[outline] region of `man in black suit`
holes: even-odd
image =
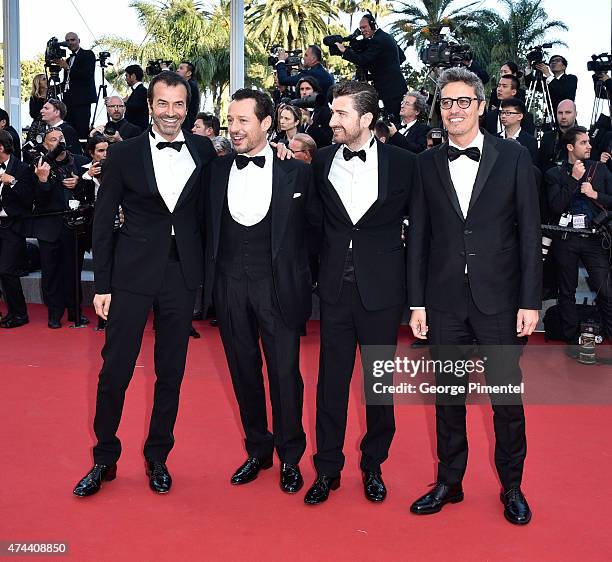
[[[540,169],[543,174],[549,169],[560,165],[563,161],[567,160],[567,149],[562,140],[564,133],[577,124],[577,112],[575,102],[571,100],[563,100],[558,104],[556,113],[557,119],[558,130],[546,131],[542,137],[540,143],[538,160]]]
[[[13,152],[13,143],[11,135],[6,131],[0,131],[0,282],[9,313],[0,320],[0,328],[15,328],[29,323],[26,304],[19,276],[21,258],[25,249],[26,224],[21,218],[30,215],[32,211],[33,196],[31,171],[29,166],[17,159]]]
[[[523,340],[536,328],[541,300],[541,239],[538,194],[528,151],[521,146],[480,132],[478,122],[486,104],[483,84],[477,76],[461,67],[444,70],[439,80],[441,114],[449,138],[449,142],[419,155],[420,168],[430,172],[423,175],[422,188],[414,190],[408,231],[411,319],[410,324],[415,337],[422,339],[429,335],[433,358],[444,362],[469,359],[475,339],[486,357],[486,376],[488,385],[520,385],[522,376],[519,364]],[[438,461],[437,481],[433,490],[413,503],[411,511],[416,514],[436,513],[447,503],[463,501],[462,480],[467,466],[466,395],[467,376],[461,377],[459,372],[436,372],[436,385],[465,389],[454,394],[436,393],[436,425]],[[491,394],[496,441],[495,462],[503,488],[504,516],[513,524],[527,524],[532,517],[520,487],[526,450],[525,421],[520,394],[509,395]]]
[[[71,125],[64,121],[67,111],[66,105],[62,101],[51,98],[46,101],[41,110],[41,116],[42,120],[48,127],[59,128],[63,134],[63,139],[69,152],[76,155],[82,155],[82,149],[77,132]]]
[[[10,124],[10,119],[8,114],[5,110],[0,108],[0,130],[4,130],[9,133],[13,141],[13,150],[12,154],[19,160],[21,160],[21,138],[19,134]]]
[[[72,125],[78,134],[78,138],[85,139],[89,134],[91,111],[91,104],[96,102],[97,96],[95,84],[95,68],[96,58],[93,51],[80,48],[80,40],[76,33],[70,32],[64,36],[71,54],[67,60],[59,59],[54,62],[64,69],[63,100],[68,110],[66,121]]]
[[[393,123],[389,123],[389,130],[390,134],[389,143],[406,149],[417,154],[427,149],[427,134],[430,128],[427,124],[419,120],[427,116],[427,98],[419,92],[414,91],[407,93],[402,102],[400,111],[401,125],[399,131]]]
[[[143,69],[136,64],[125,67],[125,80],[131,91],[130,95],[125,100],[125,119],[134,125],[138,126],[143,132],[149,125],[149,108],[147,98],[147,89],[142,82],[144,75]]]
[[[174,72],[163,71],[152,80],[149,87],[149,104],[153,120],[152,128],[138,137],[114,144],[109,151],[94,218],[93,243],[95,286],[94,306],[97,314],[107,321],[105,346],[102,352],[104,363],[99,377],[94,425],[97,443],[93,450],[94,467],[74,488],[74,494],[81,497],[97,493],[103,480],[114,480],[122,445],[116,435],[121,417],[125,393],[132,377],[149,311],[154,306],[156,313],[155,372],[157,377],[149,433],[144,448],[149,487],[158,494],[170,491],[172,480],[165,463],[174,443],[173,431],[178,409],[180,387],[183,376],[196,291],[202,281],[203,263],[200,229],[201,171],[216,155],[210,140],[180,130],[187,112],[190,91],[187,82]],[[113,228],[119,205],[123,208],[124,222],[115,242]]]
[[[538,146],[536,138],[532,135],[526,132],[522,127],[522,123],[527,113],[525,105],[523,101],[517,98],[509,98],[500,101],[500,118],[504,131],[498,134],[499,138],[513,139],[529,150],[533,165],[538,165]]]
[[[309,166],[297,160],[278,160],[266,142],[274,111],[269,95],[250,89],[239,89],[233,95],[228,110],[228,128],[235,152],[215,161],[207,174],[206,217],[207,228],[205,310],[214,298],[216,314],[242,421],[248,458],[231,477],[231,484],[240,485],[253,481],[261,469],[271,468],[275,448],[281,462],[280,488],[286,493],[295,493],[303,486],[303,480],[298,465],[307,444],[302,425],[303,384],[299,368],[299,340],[311,311],[311,286],[306,235],[307,220],[315,225],[321,220]],[[268,429],[260,347],[260,337],[266,360],[272,408],[272,434]]]
[[[497,95],[499,102],[508,99],[517,97],[517,93],[519,89],[519,79],[512,75],[505,75],[500,78],[497,87]],[[503,125],[501,121],[500,109],[497,107],[487,112],[485,116],[485,129],[492,134],[495,135],[503,130]],[[521,123],[521,128],[531,135],[535,135],[535,127],[532,114],[526,111]]]
[[[566,59],[559,55],[555,55],[550,58],[548,66],[544,62],[535,65],[536,69],[542,72],[542,75],[548,85],[553,111],[555,113],[560,102],[567,99],[574,101],[575,99],[577,87],[577,76],[565,73],[568,63]],[[528,66],[525,76],[525,85],[528,89],[535,79],[530,66]]]
[[[105,135],[110,143],[117,142],[138,136],[143,132],[139,127],[131,123],[124,118],[125,112],[125,104],[119,96],[111,96],[104,101],[107,109],[108,121],[106,125],[100,126],[95,129]],[[116,132],[112,135],[106,135],[103,131],[108,128],[112,128]]]
[[[418,179],[416,157],[404,150],[378,142],[371,133],[379,112],[377,91],[368,83],[345,82],[334,85],[331,122],[335,145],[318,150],[312,164],[317,188],[323,207],[323,227],[318,284],[321,310],[321,345],[317,394],[317,450],[314,460],[317,478],[305,497],[306,504],[316,504],[326,501],[330,491],[338,487],[344,463],[343,449],[346,426],[350,382],[354,367],[357,344],[362,352],[366,398],[367,431],[361,442],[361,464],[365,496],[369,501],[380,502],[386,498],[386,488],[382,478],[381,465],[386,460],[395,430],[393,403],[375,403],[372,394],[372,362],[366,359],[366,350],[381,346],[393,356],[401,316],[406,300],[406,257],[401,235],[403,217],[407,214],[410,191]]]
[[[195,75],[195,67],[190,61],[182,61],[177,68],[177,73],[187,80],[190,87],[190,101],[187,116],[183,126],[186,130],[191,131],[194,125],[197,115],[200,110],[200,93],[198,84]]]
[[[340,43],[336,43],[336,46],[341,53],[343,58],[368,71],[371,76],[373,84],[387,112],[395,116],[399,115],[402,98],[407,91],[407,85],[401,70],[401,65],[406,59],[404,52],[400,49],[393,37],[378,27],[375,20],[371,14],[366,14],[360,21],[359,27],[364,38],[367,42],[367,47],[363,52],[358,52]]]

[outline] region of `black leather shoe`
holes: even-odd
[[[451,486],[445,483],[437,482],[434,488],[428,493],[415,501],[410,507],[410,511],[415,514],[431,514],[439,512],[444,505],[448,503],[457,503],[463,501],[464,495],[461,484]]]
[[[95,464],[91,470],[81,479],[73,490],[73,494],[79,497],[84,497],[92,495],[98,492],[100,489],[102,481],[113,481],[116,477],[117,468],[116,464],[111,465]]]
[[[387,492],[386,487],[382,479],[382,476],[380,472],[363,472],[363,480],[365,497],[372,502],[382,502],[386,498]]]
[[[172,479],[165,464],[165,463],[157,461],[146,461],[146,473],[149,478],[149,484],[151,489],[155,492],[161,494],[169,493],[172,483]]]
[[[213,327],[217,327],[218,325],[218,320],[215,318],[214,318],[210,320],[209,324]]]
[[[292,494],[298,492],[303,486],[304,481],[298,465],[286,463],[282,463],[281,467],[280,482],[280,487],[282,491]]]
[[[88,318],[83,315],[81,315],[79,320],[79,324],[82,325],[88,325],[90,322]],[[74,323],[75,321],[75,317],[72,315],[68,315],[68,321]]]
[[[255,457],[249,457],[234,473],[231,478],[231,484],[240,485],[248,483],[256,479],[260,470],[271,468],[273,463],[272,457],[265,459],[259,459]]]
[[[500,494],[500,498],[505,507],[504,512],[505,518],[511,523],[518,525],[525,525],[529,523],[532,517],[532,513],[525,497],[519,487],[512,488]]]
[[[191,327],[190,333],[190,337],[195,339],[199,339],[201,337],[200,333],[192,326]]]
[[[16,328],[28,324],[29,322],[28,316],[14,315],[7,316],[3,318],[0,322],[0,328],[5,328],[9,329],[12,328]]]
[[[51,329],[57,329],[61,328],[62,325],[60,321],[58,320],[53,319],[49,319],[48,322],[48,327]]]
[[[331,490],[337,490],[340,485],[340,475],[334,478],[326,476],[318,475],[317,478],[305,496],[304,501],[306,504],[315,505],[323,502],[327,500]]]

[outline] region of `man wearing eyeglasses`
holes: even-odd
[[[125,104],[121,98],[117,96],[112,96],[106,99],[106,105],[109,122],[103,127],[101,132],[108,137],[109,142],[117,142],[138,136],[142,132],[139,127],[129,122],[125,118],[125,113],[126,109]],[[111,132],[114,131],[114,134],[106,134]]]
[[[517,97],[520,85],[518,78],[512,75],[504,75],[499,80],[496,92],[501,108],[501,101]],[[487,131],[493,134],[502,133],[504,126],[501,120],[500,109],[496,108],[488,111],[485,117],[485,127]],[[535,134],[535,127],[532,114],[526,111],[520,127],[530,134]]]
[[[479,357],[486,356],[484,367],[487,385],[520,386],[522,375],[519,365],[522,344],[536,327],[541,300],[541,239],[538,193],[528,151],[518,144],[507,142],[479,130],[479,117],[485,110],[484,86],[477,76],[463,68],[449,68],[439,78],[441,115],[449,141],[418,156],[421,169],[431,171],[414,190],[410,206],[410,224],[407,236],[409,263],[409,296],[412,312],[410,324],[416,338],[430,337],[432,358],[452,362],[472,358],[473,341],[479,341]],[[458,371],[435,373],[436,385],[462,388],[463,392],[436,393],[436,421],[438,472],[435,487],[412,504],[411,511],[418,515],[438,513],[445,504],[461,502],[464,498],[462,483],[467,464],[466,403],[468,376]],[[532,514],[520,488],[526,451],[525,422],[520,392],[509,394],[491,394],[496,441],[495,463],[503,489],[501,496],[506,519],[515,524],[528,524]]]
[[[562,100],[568,99],[574,101],[575,99],[577,87],[577,76],[565,73],[568,64],[567,60],[563,57],[559,55],[552,55],[547,66],[544,62],[535,65],[536,70],[541,71],[548,85],[551,101],[553,108],[553,112],[557,112],[557,107]],[[533,80],[532,69],[528,65],[525,75],[525,84],[527,88]]]
[[[419,121],[419,119],[427,115],[427,97],[416,91],[411,91],[403,98],[400,109],[401,125],[399,131],[392,122],[388,125],[390,134],[389,143],[409,150],[414,153],[419,153],[425,150],[427,147],[426,135],[430,128],[426,123]]]
[[[515,140],[520,144],[529,150],[534,165],[537,165],[538,159],[538,146],[537,141],[534,136],[528,133],[522,128],[522,124],[526,111],[525,105],[523,101],[517,98],[509,98],[500,102],[500,119],[504,128],[503,132],[498,135],[502,138]]]

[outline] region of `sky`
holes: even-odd
[[[29,59],[44,51],[45,43],[52,35],[62,39],[66,32],[74,31],[80,36],[83,47],[89,48],[96,39],[105,34],[113,34],[140,42],[144,37],[144,33],[128,0],[107,0],[100,2],[89,0],[53,0],[50,4],[45,0],[20,0],[21,59]],[[562,39],[568,44],[568,48],[557,48],[549,54],[559,53],[568,60],[568,73],[576,74],[579,80],[577,100],[579,121],[584,124],[589,123],[594,99],[591,78],[585,67],[591,55],[611,51],[611,0],[544,0],[543,5],[550,19],[563,20],[569,27],[569,31],[559,33],[557,38]],[[478,7],[495,9],[502,13],[502,3],[495,0],[482,0]],[[40,11],[44,5],[44,17],[40,17]],[[382,28],[389,22],[382,20]],[[97,81],[101,70],[97,69]],[[29,123],[29,117],[25,118],[25,123]]]

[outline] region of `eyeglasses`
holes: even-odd
[[[409,102],[405,100],[401,100],[403,101],[399,104],[402,106],[406,106],[411,107],[409,106],[414,106],[414,103]]]
[[[122,105],[108,105],[106,106],[110,109],[118,109],[123,108],[126,106]]]
[[[518,112],[514,112],[506,110],[501,110],[499,113],[504,116],[517,115],[522,115],[522,113]]]
[[[439,102],[441,109],[450,110],[456,101],[458,107],[462,109],[468,109],[473,101],[479,99],[476,97],[459,97],[457,98],[441,98]]]

